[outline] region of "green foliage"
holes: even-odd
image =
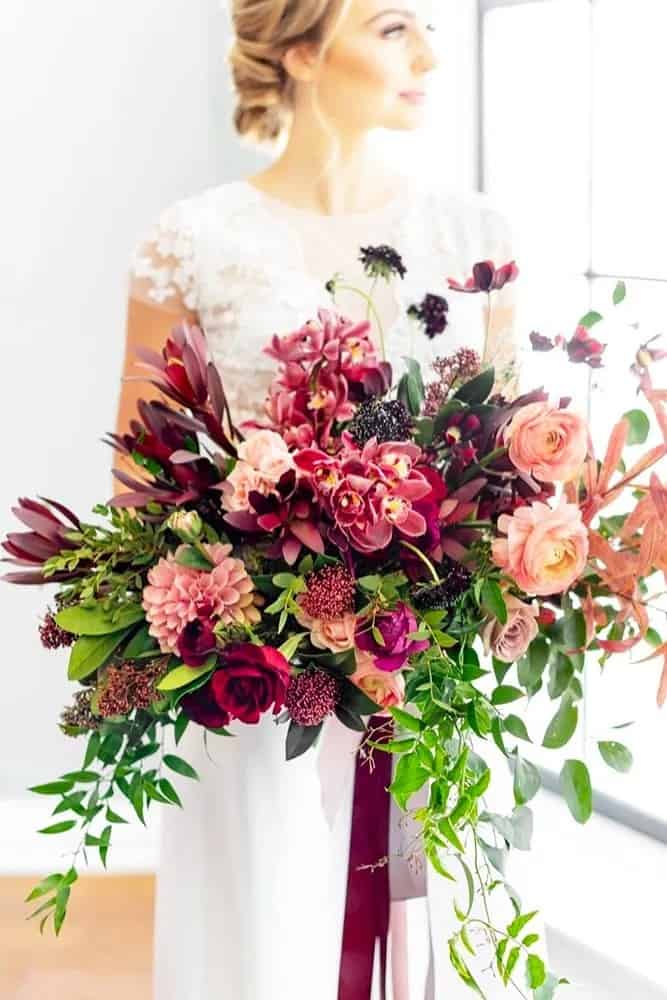
[[[574,759],[570,759],[565,762],[561,770],[561,787],[572,816],[580,823],[586,823],[592,814],[592,787],[588,769],[584,762]]]

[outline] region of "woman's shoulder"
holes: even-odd
[[[213,185],[209,185],[192,193],[177,198],[166,204],[158,214],[156,221],[158,227],[167,231],[186,231],[195,237],[205,225],[223,223],[251,203],[250,188],[243,181],[232,180]]]
[[[423,187],[423,205],[427,218],[433,220],[442,245],[458,255],[470,253],[478,259],[497,257],[511,252],[515,241],[515,230],[508,213],[498,200],[487,192],[444,185],[436,180],[429,180]]]

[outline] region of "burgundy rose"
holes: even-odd
[[[356,644],[358,648],[372,654],[377,668],[386,671],[395,671],[404,667],[411,655],[428,648],[428,640],[412,640],[407,637],[418,630],[417,621],[411,609],[403,603],[398,603],[394,609],[376,615],[374,625],[382,637],[382,644],[376,641],[373,635],[373,622],[369,619],[360,623],[356,633]]]
[[[573,336],[565,345],[569,360],[574,363],[583,363],[592,368],[602,368],[602,356],[606,348],[604,344],[592,337],[584,326],[578,326]]]
[[[200,688],[183,696],[180,703],[184,713],[191,721],[208,728],[217,729],[228,725],[231,719],[230,714],[217,704],[210,680]]]
[[[185,665],[192,667],[198,667],[203,665],[207,658],[216,648],[216,639],[212,621],[208,618],[196,618],[188,623],[178,636],[177,643],[178,652]]]
[[[217,704],[235,718],[247,723],[257,723],[262,714],[273,708],[273,715],[278,714],[284,704],[290,677],[289,663],[278,650],[268,646],[259,646],[249,643],[238,642],[229,644],[222,653],[222,667],[212,675],[211,684]]]

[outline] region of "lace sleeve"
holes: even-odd
[[[518,318],[520,301],[517,292],[517,282],[512,282],[491,295],[491,314],[488,324],[484,355],[485,364],[494,366],[496,373],[495,391],[513,398],[519,394],[521,368],[520,359],[520,335]],[[515,260],[520,269],[521,263],[518,257],[516,235],[509,221],[489,200],[485,198],[483,210],[482,230],[484,234],[487,248],[487,257],[498,267]]]
[[[195,262],[193,230],[187,200],[181,200],[166,208],[133,248],[129,276],[129,297],[157,307],[166,312],[182,314],[193,314],[198,312],[198,292]]]

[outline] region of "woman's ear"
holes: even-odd
[[[317,57],[317,49],[313,43],[303,42],[290,47],[284,54],[281,61],[284,68],[288,75],[297,81],[308,83],[313,81],[315,72]]]

